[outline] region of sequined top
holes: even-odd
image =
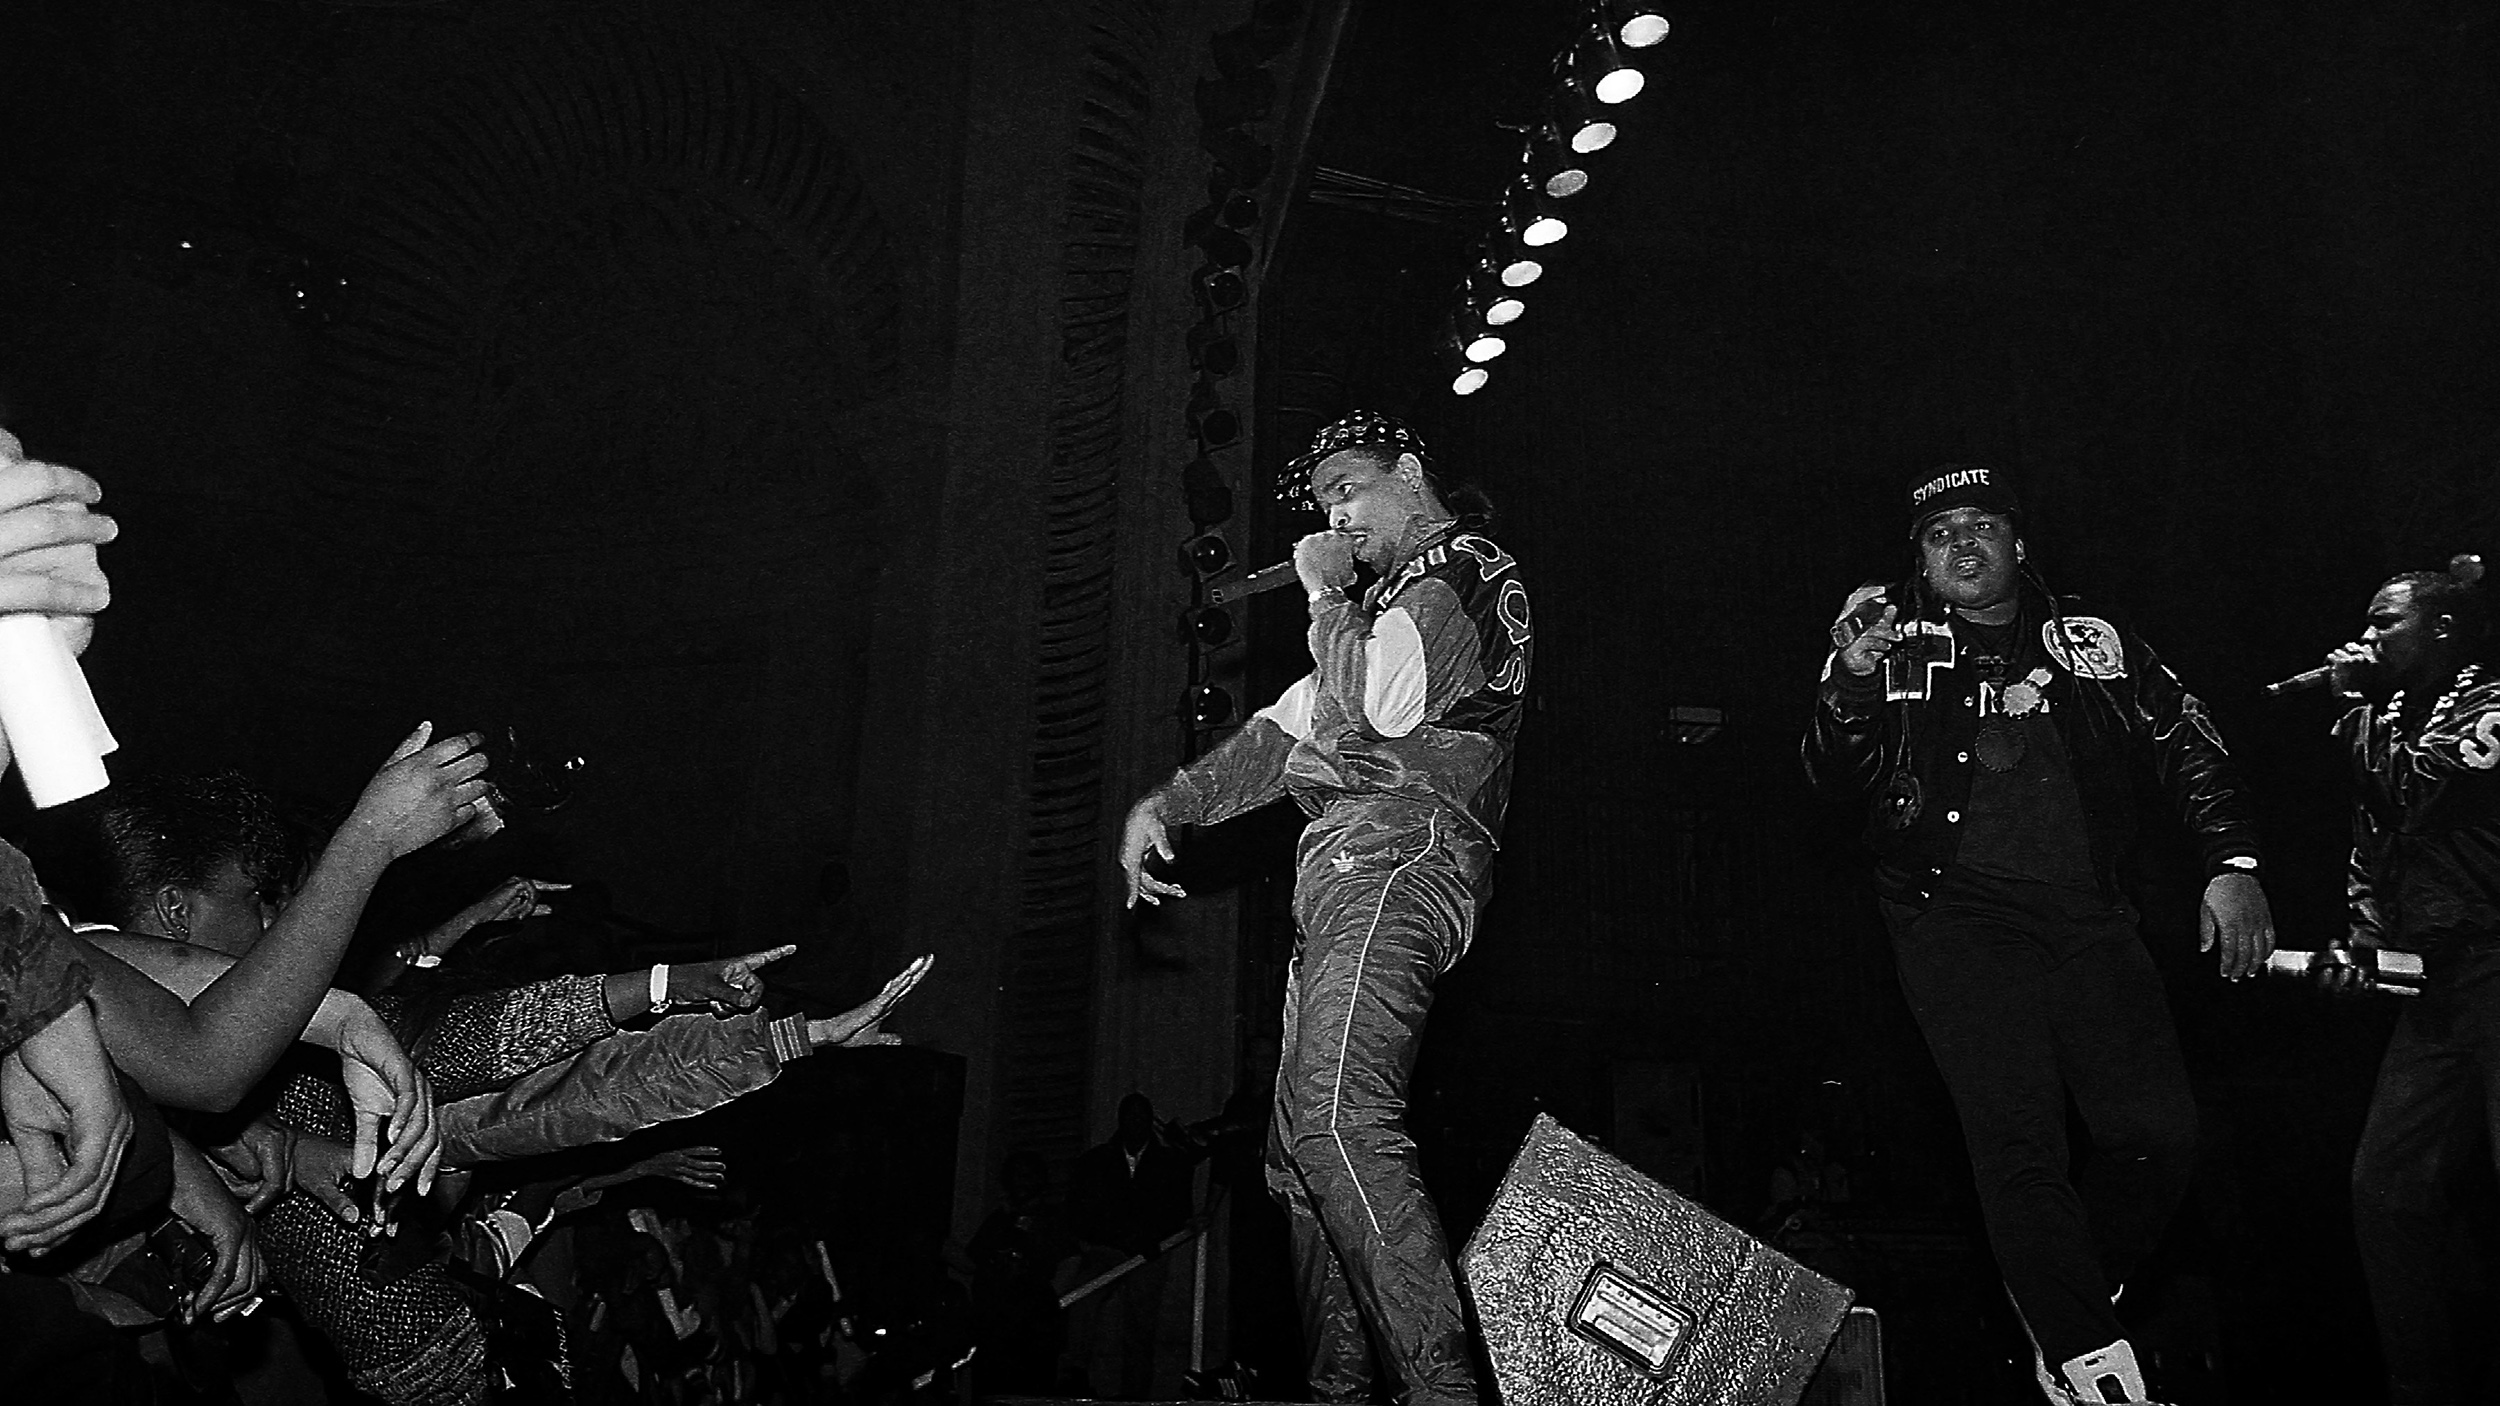
[[[568,975],[521,986],[470,993],[444,1000],[379,996],[371,1004],[432,1084],[438,1104],[491,1090],[573,1054],[618,1030],[606,1008],[604,976]],[[296,1076],[283,1092],[276,1111],[280,1119],[297,1130],[345,1142],[353,1136],[352,1118],[337,1081]]]
[[[438,1101],[448,1101],[491,1089],[574,1053],[617,1030],[606,1003],[604,975],[567,975],[521,986],[467,994],[442,1001],[377,997],[372,1003],[434,1085]]]
[[[388,1284],[373,1283],[358,1266],[364,1237],[307,1194],[296,1190],[261,1219],[260,1240],[280,1280],[337,1348],[359,1388],[397,1406],[471,1406],[486,1399],[493,1379],[480,1322],[437,1264],[429,1264]],[[493,1089],[572,1054],[617,1031],[606,1007],[604,977],[586,974],[439,1000],[379,997],[372,1004],[433,1083],[437,1099],[445,1102]],[[353,1138],[352,1114],[339,1081],[300,1075],[288,1081],[274,1111],[279,1123],[345,1143]]]

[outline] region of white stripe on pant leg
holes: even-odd
[[[1330,1139],[1335,1143],[1352,1184],[1377,1237],[1386,1237],[1338,1129],[1347,1051],[1350,1044],[1350,1035],[1371,945],[1384,912],[1387,896],[1396,879],[1437,845],[1437,816],[1428,817],[1428,844],[1414,857],[1398,865],[1383,881],[1373,918],[1364,938],[1353,979],[1354,995],[1349,997],[1347,1014],[1341,1030],[1339,1052],[1331,1092],[1328,1126]]]

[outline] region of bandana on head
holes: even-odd
[[[1277,482],[1276,493],[1280,502],[1316,510],[1319,506],[1311,491],[1311,476],[1316,467],[1330,456],[1348,449],[1380,449],[1392,456],[1411,452],[1428,466],[1430,461],[1423,439],[1399,419],[1373,411],[1355,411],[1320,429],[1308,450],[1286,465]]]

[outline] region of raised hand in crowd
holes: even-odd
[[[811,1020],[808,1025],[809,1039],[814,1046],[858,1047],[901,1044],[901,1037],[882,1031],[881,1023],[934,966],[934,954],[923,954],[886,983],[876,997],[837,1016],[823,1020]]]
[[[355,1198],[352,1182],[354,1150],[349,1144],[312,1134],[301,1134],[295,1140],[289,1171],[292,1186],[321,1203],[343,1222],[356,1225],[364,1220],[363,1210]]]
[[[315,1018],[375,883],[389,864],[474,817],[483,804],[485,759],[472,733],[435,742],[424,724],[392,751],[293,896],[251,950],[203,988],[172,997],[162,972],[152,978],[116,955],[88,945],[100,1028],[115,1059],[161,1104],[220,1111],[231,1108]],[[395,1121],[394,1145],[414,1125]]]
[[[669,966],[666,996],[672,1004],[710,1003],[742,1010],[756,1006],[763,995],[763,982],[758,973],[764,966],[795,954],[797,945],[785,945],[730,958]]]
[[[719,1148],[711,1146],[697,1146],[660,1152],[630,1165],[615,1177],[615,1185],[646,1178],[674,1181],[699,1191],[716,1192],[724,1187],[727,1168]]]
[[[481,736],[470,732],[435,741],[431,722],[426,722],[404,739],[370,780],[331,844],[333,850],[346,843],[370,848],[385,865],[490,814],[486,755],[479,747]]]
[[[342,994],[344,1013],[337,1026],[335,1046],[355,1123],[352,1176],[378,1175],[385,1191],[395,1191],[413,1179],[420,1196],[431,1190],[441,1156],[432,1086],[381,1020],[363,1001]]]
[[[441,1152],[431,1086],[390,1029],[362,998],[335,988],[324,992],[310,1019],[289,1037],[333,1050],[340,1058],[342,1079],[356,1123],[359,1176],[377,1172],[392,1191],[414,1176],[421,1192],[430,1187]],[[116,973],[152,990],[141,994],[186,1015],[253,957],[233,958],[222,953],[172,944],[108,942],[110,950],[92,946],[100,988],[123,985]],[[162,1049],[142,1051],[132,1072],[154,1093],[159,1088],[149,1077],[168,1060]],[[119,1004],[141,1006],[135,998]]]
[[[135,1127],[88,1006],[82,1000],[0,1060],[0,1109],[13,1141],[24,1198],[0,1217],[0,1246],[12,1252],[42,1253],[58,1246],[104,1208]]]
[[[242,1201],[247,1212],[257,1216],[284,1197],[292,1184],[293,1164],[298,1134],[265,1116],[253,1118],[231,1141],[204,1151],[229,1192]]]
[[[413,965],[428,957],[438,959],[449,955],[472,930],[488,924],[519,921],[527,918],[548,916],[554,909],[543,900],[546,894],[568,891],[570,884],[518,876],[509,878],[435,928],[401,946],[399,956]]]
[[[119,535],[115,520],[92,509],[101,497],[100,484],[77,470],[25,458],[19,440],[0,429],[0,613],[40,613],[54,616],[74,653],[83,649],[93,633],[92,615],[109,605],[110,589],[98,563],[96,548]]]
[[[605,996],[611,1018],[622,1025],[658,1006],[662,1008],[709,1005],[716,1013],[753,1008],[761,999],[764,984],[757,972],[761,967],[797,952],[793,944],[737,956],[612,973],[606,979]]]
[[[178,1134],[171,1135],[173,1186],[170,1208],[176,1217],[208,1239],[214,1250],[213,1268],[207,1280],[182,1307],[185,1322],[195,1322],[204,1317],[217,1323],[248,1309],[262,1296],[266,1271],[251,1219],[200,1152]]]

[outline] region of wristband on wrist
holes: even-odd
[[[813,1053],[815,1046],[809,1029],[810,1021],[801,1013],[771,1021],[767,1026],[769,1041],[778,1059],[785,1064]]]
[[[650,968],[648,991],[651,1014],[659,1015],[668,1011],[669,1003],[667,992],[669,967],[664,963],[656,963]]]

